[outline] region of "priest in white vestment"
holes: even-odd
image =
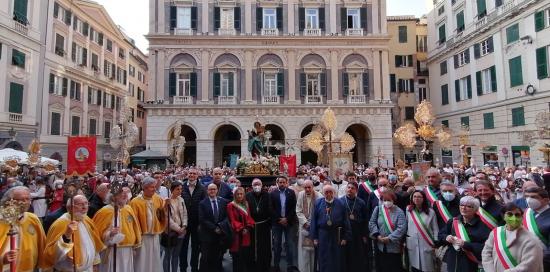
[[[314,252],[313,240],[309,238],[309,229],[311,214],[316,199],[322,198],[322,194],[314,190],[313,182],[310,180],[305,180],[303,186],[304,190],[298,193],[296,207],[296,213],[299,221],[298,228],[298,267],[301,272],[314,272]]]

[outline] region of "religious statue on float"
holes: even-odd
[[[248,130],[248,150],[251,154],[253,158],[259,155],[264,156],[265,156],[264,145],[265,138],[264,136],[265,130],[265,126],[262,126],[260,122],[256,121],[254,124],[254,129],[252,130]]]

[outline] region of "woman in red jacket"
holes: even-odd
[[[245,198],[245,189],[239,186],[234,193],[234,200],[227,205],[227,211],[229,220],[233,233],[233,241],[230,250],[233,260],[233,271],[241,271],[246,272],[252,265],[252,258],[250,246],[250,234],[255,223],[250,214],[248,204]]]

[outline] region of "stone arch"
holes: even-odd
[[[325,59],[321,56],[317,54],[308,54],[306,55],[300,59],[299,64],[300,62],[300,67],[306,66],[309,64],[315,64],[319,65],[323,67],[326,67],[327,63]]]
[[[283,67],[284,65],[284,63],[281,57],[276,54],[272,53],[268,53],[259,57],[256,63],[258,67],[262,65],[262,64],[266,64],[270,63],[278,67]]]
[[[221,127],[225,125],[231,125],[237,128],[241,136],[241,139],[245,139],[247,136],[247,135],[243,129],[236,123],[231,121],[223,121],[213,126],[209,134],[208,139],[214,139],[215,137],[216,131]]]
[[[236,154],[241,157],[241,139],[243,136],[239,129],[236,125],[227,123],[219,126],[213,131],[214,157],[214,166],[220,166],[224,163],[229,164],[230,162],[231,154]]]
[[[193,67],[197,67],[197,62],[195,58],[191,55],[186,53],[180,53],[176,55],[170,60],[170,68],[187,67],[191,68]]]
[[[265,125],[266,132],[267,131],[271,131],[271,145],[276,145],[274,144],[280,143],[284,145],[286,140],[285,135],[286,135],[283,129],[280,125],[272,123],[270,123]],[[271,155],[279,155],[284,154],[284,150],[278,150],[273,147],[268,147],[269,149],[268,150]]]
[[[360,122],[355,122],[346,126],[345,132],[349,133],[356,141],[355,147],[350,151],[353,152],[353,159],[354,163],[363,164],[369,162],[368,156],[372,154],[371,145],[370,147],[369,140],[372,135],[369,130],[368,126]]]
[[[316,165],[317,164],[318,156],[316,153],[310,150],[304,151],[306,150],[302,150],[301,153],[301,164],[305,164],[310,163],[314,165]],[[310,133],[315,125],[314,123],[307,123],[300,131],[300,138],[304,138],[306,135]]]
[[[369,63],[365,57],[357,53],[351,53],[343,58],[339,66],[346,67],[353,64],[353,63],[357,63],[364,67],[365,69],[369,67]]]
[[[243,62],[242,61],[239,57],[233,54],[229,53],[223,53],[213,58],[213,61],[212,66],[217,67],[225,64],[229,64],[234,66],[236,68],[240,68]]]
[[[199,130],[192,124],[188,122],[183,121],[179,121],[182,126],[187,126],[191,128],[196,136],[196,138],[202,138],[200,137],[199,136]],[[163,135],[166,135],[166,140],[169,141],[172,133],[177,124],[177,122],[168,127],[164,132]]]
[[[189,125],[185,124],[181,124],[181,130],[180,135],[185,137],[183,164],[186,165],[196,165],[197,151],[197,134],[195,129]],[[176,146],[169,146],[170,154],[174,154],[172,153],[176,150],[172,150],[178,147]],[[169,129],[168,137],[172,137],[172,133],[175,128],[175,124],[170,131]],[[169,144],[176,142],[169,139]]]

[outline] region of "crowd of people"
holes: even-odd
[[[0,260],[4,271],[10,271],[10,264],[14,263],[17,271],[188,271],[223,272],[222,262],[229,252],[234,272],[295,271],[308,272],[369,271],[550,271],[550,168],[508,167],[502,170],[488,165],[478,168],[474,165],[467,168],[456,164],[432,167],[419,179],[408,166],[404,169],[356,166],[349,173],[337,168],[331,176],[325,167],[306,165],[298,167],[296,177],[278,176],[274,185],[259,176],[244,188],[234,170],[227,168],[202,169],[198,167],[180,167],[157,171],[134,169],[97,173],[83,177],[66,177],[62,171],[47,174],[39,169],[28,171],[25,175],[5,172],[0,180],[0,210],[17,203],[20,213],[11,229],[9,224],[0,221]]]

